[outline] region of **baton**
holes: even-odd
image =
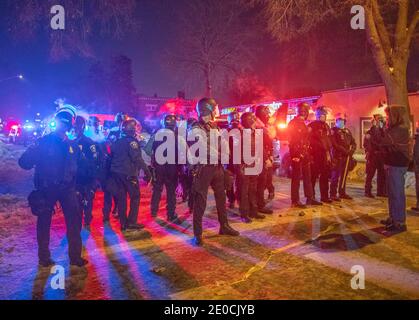
[[[343,175],[341,177],[339,188],[339,193],[340,191],[341,189],[342,191],[344,184],[346,188],[346,177],[349,164],[349,156],[347,156],[347,157],[344,170]]]

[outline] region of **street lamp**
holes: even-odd
[[[2,79],[0,79],[0,82],[2,82],[15,79],[23,80],[24,78],[25,77],[21,74],[15,76]]]

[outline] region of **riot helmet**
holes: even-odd
[[[172,114],[168,114],[164,116],[163,121],[163,127],[167,129],[174,130],[176,130],[175,129],[177,125],[177,119],[176,115]]]
[[[130,119],[123,121],[121,126],[121,130],[124,135],[131,136],[135,136],[137,128],[137,121],[134,119]]]
[[[271,112],[269,107],[264,105],[261,105],[256,107],[256,112],[255,110],[256,117],[260,119],[264,124],[268,124],[270,119],[270,116]]]
[[[202,119],[204,117],[211,116],[211,117],[213,121],[216,115],[218,105],[214,98],[203,98],[197,103],[196,108],[196,112],[197,110],[198,117]]]
[[[252,129],[255,127],[257,120],[255,114],[251,112],[246,112],[242,114],[241,119],[241,123],[244,129]]]

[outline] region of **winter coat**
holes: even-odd
[[[405,123],[403,116],[405,109],[404,107],[391,107],[388,109],[389,115],[389,120],[387,128],[384,133],[384,136],[380,144],[380,148],[384,151],[384,164],[395,167],[408,167],[411,160],[412,160],[411,141],[408,127]]]

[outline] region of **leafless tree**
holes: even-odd
[[[365,10],[366,34],[370,46],[377,70],[381,77],[386,89],[388,105],[406,105],[410,115],[410,109],[408,101],[407,70],[412,43],[417,40],[417,27],[419,23],[419,2],[415,0],[338,0],[334,1],[328,0],[313,1],[309,0],[244,0],[246,4],[261,6],[267,22],[268,29],[273,36],[280,41],[286,41],[306,33],[321,22],[333,17],[348,17],[348,28],[350,28],[350,6],[355,5],[362,5]]]
[[[234,81],[229,91],[229,97],[232,103],[237,105],[244,104],[255,104],[263,102],[276,100],[270,88],[260,81],[255,75],[244,74],[237,77]]]
[[[170,70],[175,72],[186,83],[201,84],[201,88],[205,86],[205,92],[206,96],[212,96],[214,90],[221,86],[227,78],[239,73],[250,65],[255,50],[251,45],[255,32],[251,25],[251,18],[247,19],[247,10],[238,0],[226,0],[222,1],[212,0],[188,0],[176,16],[175,25],[175,42],[168,47],[163,57]]]
[[[94,55],[93,44],[96,39],[101,37],[120,38],[124,36],[127,31],[137,29],[138,23],[135,18],[136,0],[65,0],[57,1],[65,8],[65,30],[51,30],[50,21],[53,16],[50,11],[53,5],[58,5],[56,0],[6,0],[8,13],[8,31],[17,40],[47,40],[50,44],[50,58],[55,61],[65,59],[75,55],[87,57]]]

